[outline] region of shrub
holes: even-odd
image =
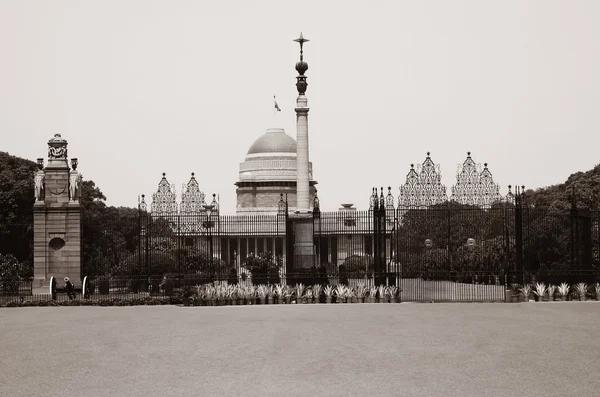
[[[0,293],[3,293],[11,295],[13,294],[17,294],[19,290],[19,285],[21,278],[19,273],[20,265],[16,257],[11,254],[5,254],[7,255],[0,254]]]
[[[49,306],[100,306],[104,307],[113,306],[128,306],[151,305],[167,305],[182,304],[182,296],[173,296],[171,297],[162,298],[146,297],[124,298],[115,298],[99,300],[86,299],[82,300],[81,299],[58,301],[49,300],[17,301],[9,301],[1,307],[26,307]]]
[[[372,277],[374,269],[374,258],[370,255],[351,255],[345,259],[344,264],[342,265],[340,267],[340,274],[342,271],[342,267],[343,265],[348,277],[357,278],[364,278],[367,274],[367,277]]]
[[[113,275],[148,275],[148,271],[152,275],[163,275],[167,273],[175,273],[179,271],[176,258],[170,253],[169,253],[156,250],[148,252],[148,268],[146,268],[146,253],[144,250],[141,254],[135,253],[131,255],[123,261],[117,266],[112,268],[111,273]]]

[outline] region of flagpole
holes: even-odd
[[[276,116],[276,108],[275,106],[273,107],[274,117]],[[276,102],[276,97],[277,96],[273,95],[274,101],[274,106]]]

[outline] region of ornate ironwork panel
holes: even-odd
[[[166,178],[166,174],[163,172],[161,181],[159,182],[157,192],[153,193],[152,197],[151,212],[156,215],[168,215],[177,214],[178,210],[178,206],[176,202],[176,191],[174,185],[170,185]]]
[[[462,164],[458,166],[457,175],[457,182],[452,188],[451,200],[462,204],[484,207],[490,207],[492,203],[502,200],[499,190],[499,185],[495,183],[486,162],[482,170],[481,165],[476,164],[472,158],[469,151],[466,159]]]
[[[432,205],[440,204],[447,201],[446,188],[441,182],[441,172],[439,164],[435,164],[430,157],[430,152],[428,152],[425,161],[415,169],[414,164],[411,164],[411,168],[406,178],[406,183],[400,187],[400,194],[398,202],[398,207],[426,208]]]
[[[190,179],[188,183],[183,185],[181,198],[180,211],[181,214],[197,214],[204,210],[203,209],[205,204],[205,194],[200,191],[198,182],[195,177],[193,172]]]

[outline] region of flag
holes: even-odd
[[[281,111],[280,106],[279,108],[278,104],[275,99],[275,95],[274,98],[274,107],[277,111]]]

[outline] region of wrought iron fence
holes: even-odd
[[[210,282],[234,283],[249,280],[279,280],[289,285],[300,282],[357,283],[396,285],[404,290],[405,300],[499,300],[500,285],[538,281],[598,283],[597,275],[600,270],[600,212],[576,209],[536,208],[522,204],[517,196],[515,202],[501,202],[482,208],[448,201],[424,208],[404,207],[392,208],[386,202],[367,211],[358,211],[348,208],[334,212],[314,212],[312,222],[314,253],[310,255],[310,266],[294,252],[294,222],[285,214],[266,216],[225,216],[210,213],[157,215],[140,210],[132,210],[126,214],[115,211],[96,218],[84,216],[82,242],[82,275],[99,280],[110,279],[114,290],[127,288],[117,280],[128,280],[130,293],[152,293],[164,278],[195,284]],[[0,253],[15,255],[22,269],[30,269],[33,255],[33,225],[0,225]],[[282,265],[261,277],[267,270],[256,268],[253,273],[247,266],[247,257],[271,251]],[[32,288],[23,281],[14,295],[27,295]],[[21,271],[19,280],[28,280],[31,275]],[[7,283],[3,295],[10,289]],[[302,262],[305,267],[294,266]]]

